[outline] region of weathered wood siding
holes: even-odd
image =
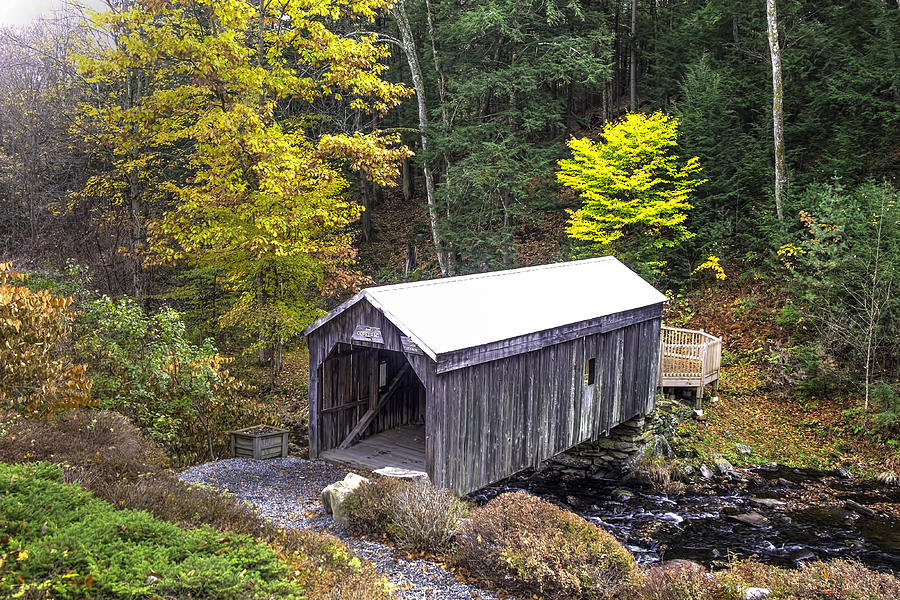
[[[310,456],[315,459],[320,451],[337,446],[358,422],[363,413],[377,401],[378,387],[378,361],[385,360],[388,364],[388,381],[392,380],[407,360],[400,339],[401,332],[380,312],[366,301],[361,301],[313,332],[308,336],[310,380],[310,421],[309,434]],[[433,371],[428,365],[434,362],[426,357],[415,356],[408,359],[414,368],[405,375],[400,387],[362,437],[401,425],[422,422],[426,417],[426,389],[418,379]],[[352,340],[353,333],[358,324],[381,328],[384,344],[377,344]]]
[[[434,459],[432,478],[436,485],[450,488],[459,493],[467,493],[541,462],[582,442],[605,435],[612,427],[653,409],[659,361],[660,316],[610,331],[556,344],[537,350],[436,375],[426,429],[433,441]],[[585,384],[585,360],[589,358],[596,358],[595,383],[589,386]]]

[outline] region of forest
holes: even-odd
[[[131,299],[149,320],[163,307],[180,313],[187,338],[199,344],[208,338],[242,364],[264,363],[269,373],[263,392],[277,388],[285,350],[302,346],[296,335],[314,318],[366,282],[390,282],[613,254],[679,299],[719,278],[723,285],[761,279],[787,297],[779,316],[791,340],[785,361],[800,385],[818,392],[876,393],[885,408],[898,410],[897,245],[898,8],[889,2],[835,3],[780,2],[780,6],[733,2],[449,3],[318,3],[313,7],[275,0],[232,2],[109,2],[106,12],[71,9],[2,34],[0,154],[0,254],[21,269],[59,275],[95,295]],[[623,120],[628,115],[665,116],[648,124]],[[590,141],[607,141],[608,156],[597,156]],[[638,169],[648,152],[660,158]]]
[[[105,0],[84,4],[68,1],[25,26],[0,26],[0,431],[0,461],[55,460],[70,450],[34,452],[14,440],[78,429],[86,409],[148,444],[109,478],[64,475],[114,504],[124,495],[121,482],[151,463],[153,474],[227,456],[227,431],[258,422],[290,428],[292,449],[302,455],[307,424],[305,327],[363,287],[613,255],[670,297],[663,321],[724,336],[722,401],[702,420],[682,424],[674,452],[699,458],[723,455],[737,464],[776,462],[811,469],[842,469],[892,486],[900,480],[900,3],[887,0],[630,0]],[[159,515],[167,509],[125,502],[183,526],[210,525],[253,537],[295,569],[370,576],[328,549],[326,562],[298,566],[296,556],[332,542],[284,540],[267,524],[211,521],[220,507],[197,491],[197,515]],[[352,598],[347,582],[337,596],[301,585],[283,593]],[[48,487],[62,477],[46,466],[31,473]],[[752,459],[733,450],[733,440],[752,444]],[[0,557],[0,591],[9,582]],[[383,597],[369,587],[359,598]],[[7,466],[13,479],[29,474]]]

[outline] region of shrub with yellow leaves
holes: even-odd
[[[25,413],[46,415],[57,411],[92,404],[88,393],[93,382],[86,374],[86,365],[74,364],[67,346],[70,323],[70,306],[73,299],[56,296],[45,290],[34,291],[24,285],[27,275],[13,271],[11,262],[0,263],[0,406]]]
[[[693,271],[693,275],[704,271],[712,274],[718,280],[726,280],[726,274],[720,263],[720,258],[711,254],[706,260]]]

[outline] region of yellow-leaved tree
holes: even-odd
[[[73,299],[56,296],[45,290],[31,290],[23,284],[27,275],[12,271],[12,263],[0,263],[0,409],[11,409],[28,414],[47,415],[56,411],[92,404],[88,394],[93,382],[85,375],[86,365],[74,364],[68,350],[69,308]]]
[[[147,229],[149,260],[156,263],[185,262],[224,269],[237,299],[219,322],[243,329],[270,367],[270,386],[280,369],[282,341],[298,333],[319,314],[316,301],[323,289],[347,281],[354,256],[347,227],[360,216],[360,208],[349,200],[343,168],[364,172],[379,185],[392,185],[399,162],[410,154],[396,135],[345,131],[333,125],[348,113],[382,115],[409,94],[407,88],[381,79],[388,50],[371,36],[350,29],[364,25],[388,5],[387,0],[139,0],[127,10],[94,14],[93,21],[110,39],[80,61],[80,72],[106,94],[98,103],[83,106],[81,126],[96,142],[116,151],[121,169],[154,171],[130,178],[155,186],[166,198],[155,216],[149,211]]]
[[[660,271],[665,265],[662,249],[675,246],[692,236],[685,225],[692,192],[705,181],[698,177],[701,167],[696,156],[683,162],[677,154],[677,119],[657,112],[648,115],[639,113],[628,114],[622,120],[608,124],[601,132],[599,143],[588,138],[572,139],[567,143],[574,157],[559,161],[558,181],[578,192],[583,201],[582,208],[571,212],[567,230],[568,236],[582,243],[581,255],[614,254],[647,266],[650,271]]]

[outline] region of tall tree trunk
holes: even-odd
[[[405,0],[398,0],[391,10],[397,23],[402,44],[409,66],[414,89],[416,93],[422,154],[427,157],[427,114],[424,81],[419,63],[415,41],[412,34],[405,8]],[[428,211],[433,241],[441,273],[445,276],[450,274],[447,255],[444,251],[438,228],[438,219],[435,198],[433,175],[425,159],[423,165]]]
[[[892,273],[887,278],[884,294],[880,293],[879,286],[884,284],[881,258],[883,238],[883,228],[885,207],[883,199],[877,218],[875,237],[875,256],[868,262],[865,280],[868,287],[864,300],[864,306],[868,313],[868,319],[866,331],[865,389],[864,409],[868,411],[872,381],[872,371],[875,351],[879,343],[878,336],[880,323],[885,304],[892,298],[891,290],[893,283]]]
[[[402,191],[404,200],[408,202],[413,199],[415,192],[415,174],[412,167],[411,160],[408,158],[404,158],[401,167]]]
[[[272,332],[268,330],[267,324],[261,320],[259,328],[259,362],[263,365],[269,364],[270,372],[269,390],[273,389],[273,383],[271,375],[271,369],[274,363],[271,339]],[[259,0],[258,5],[257,40],[257,66],[265,67],[264,29],[265,25],[265,0]],[[266,281],[265,274],[259,273],[256,277],[258,306],[262,315],[266,310],[270,301],[267,286],[270,282]],[[265,103],[264,95],[260,94],[259,103],[260,111],[262,111]]]
[[[446,78],[439,57],[435,34],[430,0],[425,0],[427,23],[428,32],[431,44],[433,62],[438,83],[439,99],[443,124],[445,128],[449,128],[449,114],[446,102]]]
[[[143,218],[144,208],[141,193],[139,175],[133,170],[127,174],[129,203],[128,207],[130,224],[129,239],[129,259],[131,271],[131,295],[136,298],[143,299],[146,303],[141,261],[138,255],[139,250],[144,240],[144,227]],[[126,75],[126,106],[130,109],[136,106],[141,94],[140,76],[129,69]],[[136,157],[132,154],[132,159]]]
[[[412,242],[408,242],[406,256],[404,272],[404,276],[407,277],[418,267],[416,247]]]
[[[621,86],[621,58],[622,50],[620,24],[621,16],[621,2],[616,2],[616,11],[614,21],[613,30],[615,34],[613,58],[613,92],[611,98],[611,117],[614,119],[619,115]]]
[[[630,47],[630,87],[629,92],[630,96],[629,103],[630,112],[634,113],[637,112],[637,45],[636,34],[637,12],[637,0],[632,0],[631,24]]]
[[[133,297],[140,299],[145,297],[145,292],[143,284],[142,267],[138,252],[143,240],[143,204],[141,200],[137,176],[132,174],[129,178],[130,214],[131,226],[129,243],[130,259],[132,272],[131,283]]]
[[[774,145],[775,181],[775,200],[777,217],[780,225],[784,226],[783,207],[784,190],[787,178],[786,174],[784,138],[783,125],[783,98],[781,60],[778,36],[776,9],[776,0],[767,0],[767,28],[772,68],[773,92],[773,123]]]

